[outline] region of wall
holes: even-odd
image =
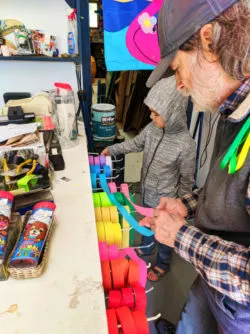
[[[0,107],[3,103],[3,93],[13,91],[26,91],[31,93],[35,93],[41,90],[47,90],[53,88],[53,83],[57,81],[67,82],[72,85],[73,89],[77,90],[74,63],[33,62],[15,61],[0,61],[1,84],[0,85]],[[25,24],[28,28],[43,30],[49,34],[57,35],[58,47],[61,53],[67,52],[67,13],[69,8],[64,0],[27,0],[23,1],[17,0],[0,0],[1,9],[0,18],[10,18],[19,20]]]

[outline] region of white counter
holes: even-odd
[[[49,260],[46,271],[40,278],[29,280],[10,280],[0,283],[0,334],[7,334],[103,334],[108,333],[106,321],[105,307],[96,231],[86,146],[85,142],[82,138],[80,146],[63,152],[66,165],[65,171],[57,173],[53,193],[57,207],[56,211],[57,223],[54,229],[49,252]],[[13,313],[3,313],[12,305],[17,305],[17,311]],[[68,178],[68,182],[61,180],[62,176]]]

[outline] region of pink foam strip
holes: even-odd
[[[117,191],[117,187],[115,182],[109,182],[108,185],[111,193],[116,193]]]
[[[100,165],[100,158],[101,157],[97,156],[95,158],[94,156],[94,161],[95,165]]]
[[[119,255],[119,250],[117,245],[110,245],[108,248],[108,254],[109,260],[115,260],[121,257]]]
[[[94,165],[94,157],[90,155],[88,156],[89,162],[90,165]]]
[[[100,260],[103,261],[109,260],[108,248],[108,244],[107,246],[106,242],[99,242],[98,245],[99,246]]]
[[[129,193],[129,189],[127,184],[121,184],[120,187],[120,192],[123,193],[128,200],[133,206],[138,213],[146,217],[152,218],[154,215],[154,209],[152,208],[146,208],[135,204],[131,201]]]

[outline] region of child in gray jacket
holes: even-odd
[[[187,128],[186,121],[186,115],[187,99],[180,94],[176,89],[176,84],[174,76],[160,81],[150,90],[144,102],[149,108],[151,112],[150,118],[153,120],[143,129],[141,133],[132,140],[128,140],[122,143],[109,146],[101,153],[104,155],[116,155],[143,151],[143,162],[141,174],[141,193],[143,204],[146,206],[155,208],[159,203],[161,197],[171,197],[175,198],[180,197],[191,192],[194,184],[194,179],[196,148],[195,142],[191,137]],[[149,270],[148,279],[152,281],[158,281],[163,275],[169,271],[172,249],[169,247],[158,243],[158,253],[155,267]],[[150,247],[138,250],[139,255],[151,255],[156,242],[153,236],[151,237],[143,237],[141,245],[146,246],[152,244]]]

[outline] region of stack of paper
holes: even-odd
[[[30,123],[28,124],[10,124],[5,126],[1,126],[0,129],[0,143],[4,142],[12,138],[29,134],[36,132],[38,128],[40,125],[40,123]]]

